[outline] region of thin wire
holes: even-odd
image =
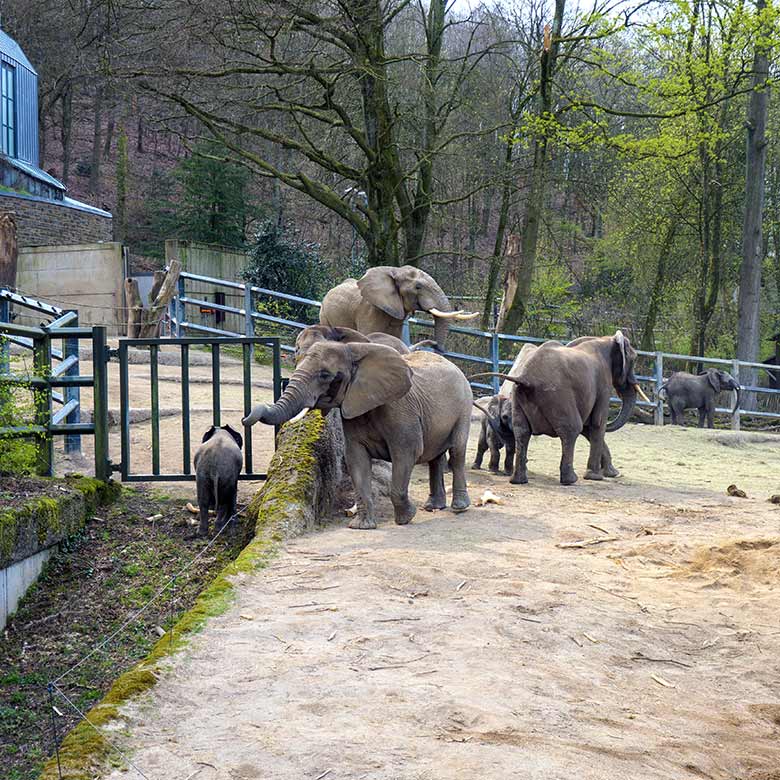
[[[104,647],[113,639],[139,618],[157,599],[175,583],[177,577],[183,575],[196,562],[201,558],[219,537],[232,520],[236,518],[249,504],[246,504],[227,520],[205,547],[182,568],[176,573],[140,608],[113,632],[70,668],[55,679],[53,683],[57,683],[77,669]]]
[[[76,704],[70,700],[64,692],[55,684],[51,683],[52,686],[65,702],[77,712],[80,716],[103,740],[121,756],[123,760],[141,776],[145,780],[151,779],[137,766],[112,742],[105,735],[98,727],[89,720],[86,714],[82,712]]]

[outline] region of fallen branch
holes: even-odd
[[[564,542],[556,544],[556,547],[564,549],[575,548],[582,548],[606,542],[615,541],[619,540],[619,537],[615,536],[607,536],[603,537],[598,537],[589,539],[585,539],[573,542]]]

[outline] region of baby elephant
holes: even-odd
[[[197,535],[205,537],[208,533],[208,513],[211,508],[216,509],[216,528],[219,529],[236,514],[237,483],[243,462],[242,450],[243,444],[242,436],[228,425],[217,428],[212,425],[203,436],[202,443],[195,453],[194,460],[200,521]]]
[[[513,472],[515,449],[515,439],[512,422],[512,398],[495,395],[489,399],[487,409],[475,402],[474,405],[484,413],[475,461],[471,468],[480,469],[486,449],[490,449],[490,455],[489,468],[492,473],[499,473],[500,451],[505,445],[506,451],[504,473],[508,475]]]
[[[684,425],[684,409],[696,408],[699,413],[699,427],[704,427],[705,419],[709,428],[714,428],[715,396],[724,391],[736,391],[736,400],[733,412],[739,407],[740,385],[728,372],[712,368],[696,376],[686,372],[676,372],[660,387],[661,398],[665,395],[670,409],[673,424]]]

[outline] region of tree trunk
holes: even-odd
[[[66,186],[69,181],[70,170],[71,148],[72,114],[72,89],[69,84],[63,92],[61,98],[61,106],[62,116],[61,133],[62,155],[63,164],[62,171],[62,181]]]
[[[15,217],[13,213],[4,212],[0,214],[0,288],[15,289],[16,283],[18,256],[18,249]]]
[[[104,161],[108,159],[110,155],[115,125],[114,118],[109,117],[106,130],[104,146],[103,147],[103,155]]]
[[[500,316],[503,328],[510,333],[516,332],[526,317],[528,300],[536,259],[540,226],[545,195],[547,151],[547,139],[544,134],[534,140],[534,153],[528,199],[521,230],[521,249],[512,268],[507,267],[507,274],[514,276],[514,282],[505,284],[505,293],[515,292],[511,297],[505,297]],[[550,116],[553,107],[552,84],[560,45],[560,39],[566,0],[555,0],[555,11],[552,28],[546,28],[541,56],[538,116],[545,118]]]
[[[518,235],[513,234],[509,236],[506,249],[506,271],[503,286],[503,294],[496,323],[496,331],[505,332],[506,324],[506,318],[509,308],[509,302],[513,301],[517,295],[518,281],[517,270],[519,266],[519,257],[521,252],[522,240]]]
[[[128,338],[139,338],[142,320],[143,310],[143,305],[137,280],[133,278],[126,278],[124,283],[125,297],[125,304],[127,312],[127,329],[126,334]]]
[[[766,146],[766,129],[769,101],[768,74],[768,47],[766,43],[770,30],[759,29],[753,62],[752,91],[750,95],[747,120],[746,183],[742,262],[740,270],[739,297],[739,312],[737,342],[737,359],[756,362],[760,345],[760,295],[763,254],[762,226],[765,188]],[[748,369],[739,381],[744,385],[755,385],[755,370]],[[755,393],[747,392],[743,398],[743,408],[753,409],[755,405]],[[756,11],[759,16],[766,7],[766,0],[756,0]]]
[[[656,274],[641,339],[640,350],[651,351],[655,350],[655,335],[654,331],[666,283],[666,274],[669,256],[673,245],[677,227],[678,219],[674,216],[669,223],[660,248]]]
[[[102,87],[98,85],[95,92],[93,112],[93,140],[89,184],[89,190],[92,195],[98,195],[100,184],[101,147],[102,129],[102,115],[103,93]]]

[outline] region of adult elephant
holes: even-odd
[[[453,311],[447,296],[432,277],[424,271],[408,265],[403,267],[379,266],[369,269],[360,280],[350,278],[333,288],[325,295],[320,312],[320,324],[351,328],[364,334],[383,332],[401,339],[404,319],[416,311],[425,311],[435,319],[434,342],[443,351],[450,322],[476,318],[480,314]]]
[[[365,335],[353,329],[344,327],[333,327],[326,325],[313,325],[304,329],[298,334],[295,344],[295,354],[296,362],[300,360],[313,345],[325,341],[344,343],[375,343],[387,346],[402,354],[410,354],[412,350],[399,338],[381,332],[371,333]],[[424,346],[432,342],[421,342]]]
[[[430,352],[414,352],[405,356],[382,344],[321,342],[311,346],[299,362],[281,398],[272,406],[258,405],[243,421],[246,426],[260,421],[270,425],[279,425],[315,407],[324,411],[340,407],[346,446],[345,456],[358,498],[358,513],[349,527],[367,529],[377,527],[371,492],[371,458],[392,461],[391,499],[397,524],[406,524],[415,516],[416,508],[408,498],[408,486],[414,464],[429,463],[430,494],[425,509],[443,509],[447,502],[444,485],[445,458],[448,451],[453,474],[452,511],[465,511],[470,504],[465,477],[465,460],[471,413],[472,391],[463,373],[446,359]]]
[[[633,371],[637,353],[622,332],[618,331],[611,337],[583,337],[565,346],[555,341],[546,342],[540,346],[526,345],[522,351],[522,359],[516,360],[512,374],[496,374],[514,384],[512,395],[512,418],[517,447],[514,472],[510,481],[516,484],[528,483],[527,452],[531,435],[545,435],[561,439],[560,482],[565,485],[574,484],[578,478],[573,467],[574,448],[578,435],[584,435],[590,442],[590,450],[585,478],[594,480],[620,476],[612,463],[611,454],[605,440],[605,433],[618,430],[626,423],[632,413],[639,387]],[[614,388],[623,402],[620,412],[614,422],[608,423],[609,403]]]
[[[725,371],[713,368],[696,375],[685,372],[676,372],[661,386],[659,393],[666,398],[671,412],[672,424],[684,425],[684,409],[696,408],[699,414],[699,428],[704,427],[705,419],[709,428],[714,428],[715,397],[722,391],[736,391],[736,399],[732,414],[736,411],[739,405],[741,387],[731,374]]]

